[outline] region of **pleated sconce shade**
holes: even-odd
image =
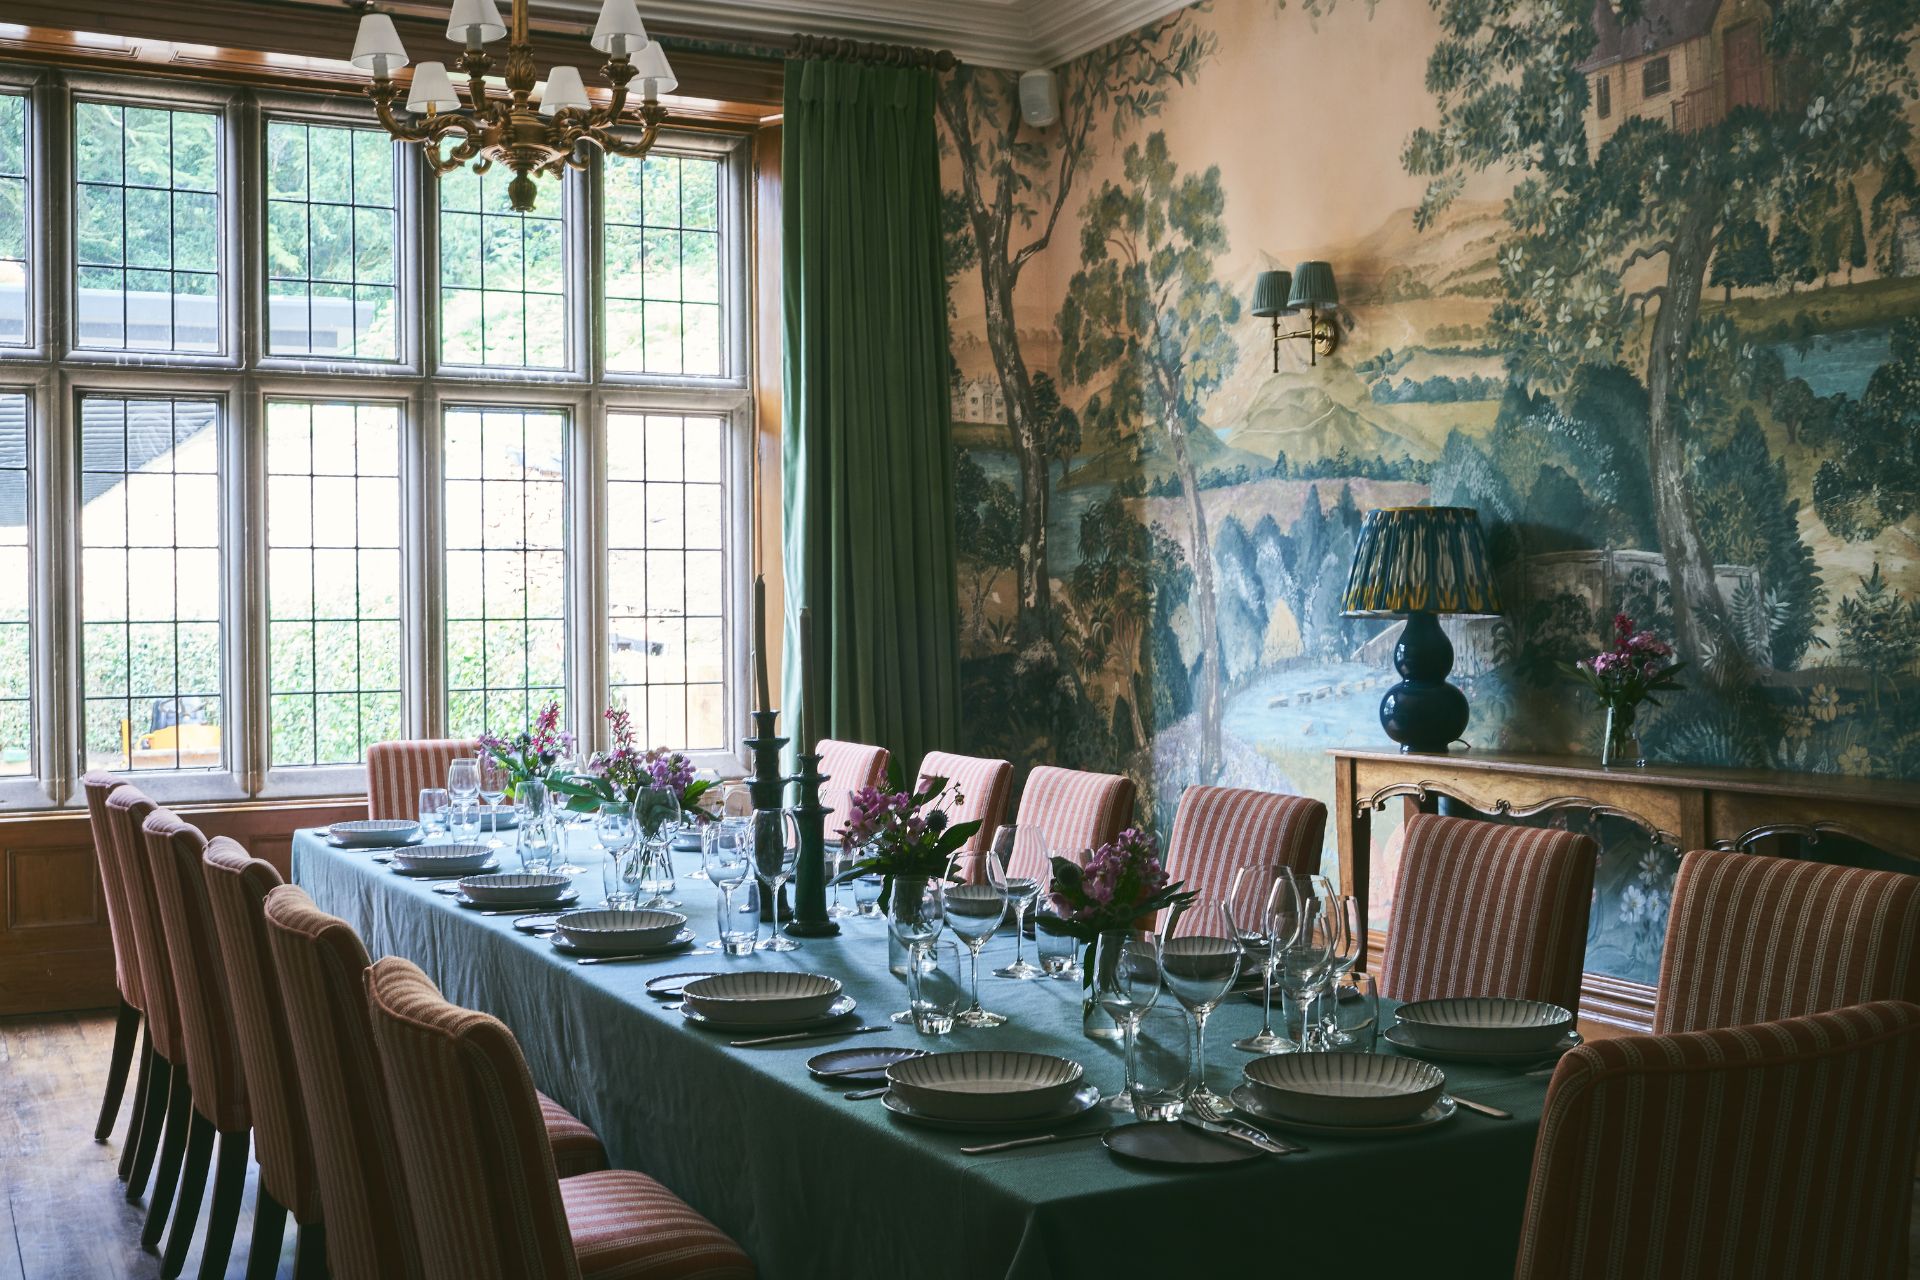
[[[1323,261],[1300,262],[1293,271],[1288,307],[1294,309],[1331,309],[1339,304],[1339,295],[1331,264]]]
[[[1291,273],[1280,270],[1260,272],[1256,279],[1251,314],[1261,318],[1275,317],[1291,310],[1288,300],[1292,285]]]
[[[1365,517],[1343,601],[1343,612],[1349,616],[1394,616],[1415,613],[1494,615],[1501,611],[1490,567],[1486,542],[1476,509],[1455,507],[1404,507],[1372,510]]]

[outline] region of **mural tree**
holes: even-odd
[[[1152,549],[1148,529],[1128,511],[1125,501],[1117,493],[1090,505],[1081,518],[1079,534],[1080,558],[1067,579],[1070,596],[1089,622],[1084,631],[1091,646],[1084,665],[1092,672],[1111,666],[1117,674],[1116,699],[1126,699],[1133,746],[1145,745],[1148,735],[1140,710],[1138,685],[1144,631],[1150,605],[1147,571]]]
[[[1202,685],[1198,693],[1200,782],[1217,779],[1222,763],[1223,694],[1214,577],[1203,496],[1195,461],[1196,438],[1210,431],[1201,419],[1205,400],[1232,372],[1238,353],[1232,327],[1239,318],[1239,299],[1214,276],[1214,263],[1228,252],[1219,167],[1181,177],[1160,132],[1125,151],[1122,183],[1108,182],[1087,202],[1081,234],[1081,265],[1069,284],[1059,317],[1062,376],[1081,387],[1107,378],[1104,395],[1089,399],[1083,416],[1119,437],[1151,424],[1165,439],[1187,505],[1194,581],[1192,609],[1198,635]]]
[[[1117,136],[1160,109],[1168,86],[1186,82],[1214,49],[1212,37],[1197,32],[1184,11],[1128,34],[1059,69],[1060,120],[1044,133],[1024,127],[1014,80],[1002,72],[963,65],[944,81],[938,100],[939,113],[960,162],[958,205],[949,210],[949,271],[977,267],[984,299],[986,339],[1003,392],[1020,474],[1020,526],[1015,568],[1018,600],[1018,640],[1052,643],[1048,465],[1060,448],[1055,422],[1046,421],[1045,405],[1036,403],[1035,379],[1022,352],[1014,314],[1014,294],[1026,266],[1049,245],[1079,177],[1093,157],[1096,131],[1109,123]]]
[[[1769,107],[1739,107],[1717,122],[1684,133],[1664,119],[1631,118],[1596,151],[1584,133],[1590,86],[1580,67],[1596,46],[1593,0],[1429,0],[1442,17],[1443,35],[1429,58],[1427,82],[1439,105],[1440,123],[1412,134],[1402,157],[1409,172],[1431,179],[1415,220],[1425,230],[1463,190],[1468,172],[1498,168],[1523,172],[1506,209],[1515,234],[1498,258],[1505,298],[1492,319],[1514,372],[1537,386],[1563,388],[1583,363],[1618,360],[1631,342],[1644,342],[1648,392],[1647,441],[1658,542],[1670,572],[1676,639],[1690,655],[1716,648],[1727,618],[1696,514],[1682,393],[1700,326],[1701,298],[1715,244],[1731,223],[1781,218],[1774,255],[1781,277],[1819,269],[1817,245],[1797,253],[1796,208],[1842,186],[1894,170],[1912,135],[1906,108],[1914,97],[1911,0],[1774,0],[1763,40],[1777,73]],[[1619,0],[1614,6],[1622,25],[1662,16],[1655,0]]]

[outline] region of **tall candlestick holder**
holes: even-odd
[[[804,753],[798,757],[800,771],[792,778],[798,787],[798,803],[794,813],[799,836],[794,883],[794,913],[787,932],[802,937],[833,937],[840,933],[840,925],[827,916],[826,870],[824,833],[827,810],[819,802],[820,785],[827,779],[818,771],[821,755]]]
[[[760,710],[752,713],[756,736],[744,741],[753,753],[754,770],[747,783],[755,811],[754,830],[755,868],[778,867],[784,856],[782,848],[786,838],[784,822],[785,794],[789,779],[780,768],[780,752],[789,739],[777,735],[778,710]],[[778,922],[773,894],[761,893],[761,920]]]

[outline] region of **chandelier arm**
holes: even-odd
[[[376,107],[376,115],[383,127],[397,140],[409,142],[427,142],[430,136],[429,129],[426,124],[416,125],[403,122],[396,114],[393,108],[399,92],[398,87],[390,80],[376,80],[368,92]]]
[[[630,141],[620,138],[604,125],[589,132],[592,139],[604,152],[631,158],[643,157],[650,152],[667,117],[667,109],[658,102],[646,102],[642,106],[639,114],[644,127],[643,132],[637,140]]]
[[[602,70],[611,87],[610,104],[603,110],[592,112],[588,122],[591,127],[611,126],[619,120],[627,105],[629,85],[637,70],[633,65],[630,58],[623,56],[608,59]]]

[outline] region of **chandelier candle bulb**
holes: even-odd
[[[633,73],[642,80],[643,100],[648,103],[654,103],[660,95],[673,93],[679,86],[663,49],[657,42],[651,42],[637,52]]]
[[[350,59],[355,67],[373,72],[377,80],[386,79],[392,71],[408,64],[408,56],[390,17],[379,13],[368,13],[362,17]]]
[[[475,47],[501,38],[508,33],[494,0],[454,0],[447,32],[449,39],[469,47]]]
[[[614,58],[629,55],[648,47],[649,39],[639,14],[632,0],[605,0],[590,41],[593,48]]]

